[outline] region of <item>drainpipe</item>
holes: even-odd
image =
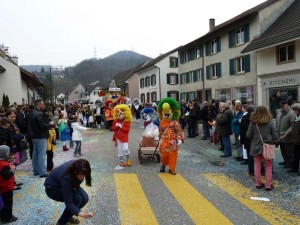
[[[161,98],[161,85],[160,72],[160,68],[159,67],[154,65],[154,67],[158,69],[159,71],[158,77],[159,89],[159,101],[163,100]]]
[[[203,76],[202,86],[203,90],[202,97],[202,102],[205,101],[205,78],[204,74],[206,70],[205,71],[204,61],[205,43],[203,46],[203,50],[202,54],[203,52],[202,61],[203,71],[202,78]]]

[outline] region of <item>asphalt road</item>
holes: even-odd
[[[138,160],[138,142],[143,131],[142,123],[132,122],[129,143],[133,165],[120,170],[118,166],[117,150],[111,142],[112,132],[105,129],[99,130],[95,129],[84,132],[84,139],[82,146],[83,157],[91,162],[92,169],[93,187],[87,188],[83,185],[90,197],[90,201],[83,210],[94,213],[94,218],[90,220],[81,219],[81,224],[105,225],[154,224],[170,225],[197,224],[216,224],[220,225],[227,224],[246,224],[250,225],[261,224],[300,224],[299,202],[300,198],[299,191],[300,177],[295,174],[287,174],[286,170],[277,163],[282,160],[277,148],[277,158],[274,161],[274,180],[275,190],[268,192],[256,189],[254,178],[248,175],[246,166],[242,165],[232,158],[220,158],[221,152],[217,150],[219,146],[213,144],[209,144],[198,137],[192,139],[187,137],[180,150],[177,166],[177,175],[173,176],[167,173],[159,173],[160,164],[145,157],[142,166]],[[38,225],[55,224],[64,208],[64,204],[53,201],[46,196],[43,185],[44,179],[33,176],[31,168],[31,160],[17,167],[15,172],[17,182],[24,182],[23,189],[14,192],[14,215],[20,219],[13,224],[25,225],[34,224]],[[73,158],[73,151],[63,152],[59,143],[55,152],[54,163],[58,165]],[[252,200],[251,197],[266,198],[270,201]]]

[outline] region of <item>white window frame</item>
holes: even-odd
[[[200,47],[197,47],[195,53],[196,53],[195,58],[200,58],[201,57],[200,54]]]
[[[196,72],[197,81],[202,81],[202,78],[201,69],[197,69]]]
[[[177,93],[175,92],[171,92],[170,94],[170,98],[173,98],[175,101],[177,98]]]
[[[277,49],[278,53],[276,54],[278,54],[277,59],[278,62],[276,63],[280,64],[284,63],[295,62],[295,58],[296,50],[295,43],[293,42],[291,43],[287,43],[283,45],[277,47],[278,51]],[[281,51],[279,50],[284,49],[285,49],[286,59],[281,61],[280,59],[281,57]],[[289,51],[289,46],[292,46],[293,52],[293,57],[292,59],[288,59]]]
[[[240,45],[244,44],[245,32],[244,34],[244,29],[243,27],[241,28],[236,30],[235,33],[235,43],[236,45]]]
[[[189,79],[189,83],[193,83],[194,81],[193,76],[193,72],[191,71],[189,72],[188,73]]]
[[[176,74],[170,74],[169,76],[170,82],[170,84],[175,85],[176,83]]]
[[[235,70],[237,74],[245,73],[245,67],[244,58],[242,55],[241,57],[235,58],[235,68],[236,66]]]
[[[217,64],[213,64],[211,65],[210,66],[210,77],[214,79],[215,78],[217,78]]]
[[[182,84],[186,84],[187,82],[186,78],[186,74],[187,73],[183,74],[182,79]]]
[[[182,97],[181,100],[184,100],[185,103],[186,99],[186,92],[182,92],[181,97]]]
[[[216,54],[217,52],[217,39],[215,39],[211,41],[211,54]]]

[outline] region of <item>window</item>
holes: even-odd
[[[144,78],[141,78],[140,81],[140,88],[144,88]]]
[[[197,47],[195,53],[196,53],[195,58],[199,58],[202,57],[202,48],[201,47]]]
[[[192,93],[191,91],[189,95],[191,100],[197,99],[196,98],[196,92],[194,90]]]
[[[190,83],[194,82],[193,72],[191,71],[187,73],[189,77],[188,79]]]
[[[228,34],[229,34],[229,40],[228,38],[229,44],[229,48],[235,47],[246,43],[250,41],[249,26],[249,24],[247,24],[242,27],[235,30],[230,31]]]
[[[179,100],[179,92],[177,91],[169,91],[168,93],[167,91],[167,96],[170,98],[172,98],[177,101]]]
[[[156,84],[156,76],[154,73],[151,77],[151,86],[155,86]]]
[[[152,92],[151,95],[151,102],[157,101],[156,100],[156,92]]]
[[[178,58],[174,57],[170,57],[170,68],[174,68],[178,67]]]
[[[185,52],[184,55],[184,62],[188,62],[188,52]]]
[[[288,43],[284,45],[278,46],[277,49],[277,62],[278,64],[285,63],[294,62],[295,60],[295,44],[293,41],[292,43]]]
[[[148,75],[145,79],[145,86],[148,87],[150,86],[150,77]]]
[[[202,80],[202,71],[203,70],[200,69],[196,70],[196,78],[197,76],[196,80]]]
[[[230,66],[230,75],[234,75],[241,74],[245,73],[250,72],[250,55],[244,55],[246,56],[242,56],[232,59],[231,58],[229,62]]]
[[[169,73],[171,74],[167,74],[167,84],[174,85],[178,84],[178,77],[177,79],[178,75],[179,74],[173,73]]]
[[[208,65],[206,68],[206,76],[207,80],[211,79],[215,79],[221,77],[222,73],[221,75],[221,63],[215,63],[217,64]]]
[[[141,102],[144,103],[145,103],[145,94],[143,92],[141,95]]]
[[[241,104],[247,104],[248,100],[252,99],[253,101],[254,97],[254,87],[252,86],[245,86],[241,87],[238,87],[234,88],[234,93],[235,91],[234,96],[235,98],[233,99],[239,100],[243,103]]]
[[[216,39],[212,41],[211,42],[211,54],[216,54],[217,52],[217,40]]]
[[[229,89],[218,89],[220,90],[216,90],[216,99],[218,99],[222,101],[231,101],[231,90]]]
[[[183,84],[186,84],[187,82],[186,73],[184,73],[180,75],[181,82],[179,83]]]
[[[241,29],[236,30],[236,33],[235,35],[236,43],[234,44],[239,45],[244,44],[244,28],[239,28]]]

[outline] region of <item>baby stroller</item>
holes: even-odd
[[[159,141],[155,140],[155,139],[150,137],[148,138],[144,136],[143,137],[139,142],[138,156],[140,164],[143,164],[143,156],[145,156],[149,159],[154,160],[155,157],[156,159],[159,164],[160,160],[160,155],[158,149],[159,145]]]

